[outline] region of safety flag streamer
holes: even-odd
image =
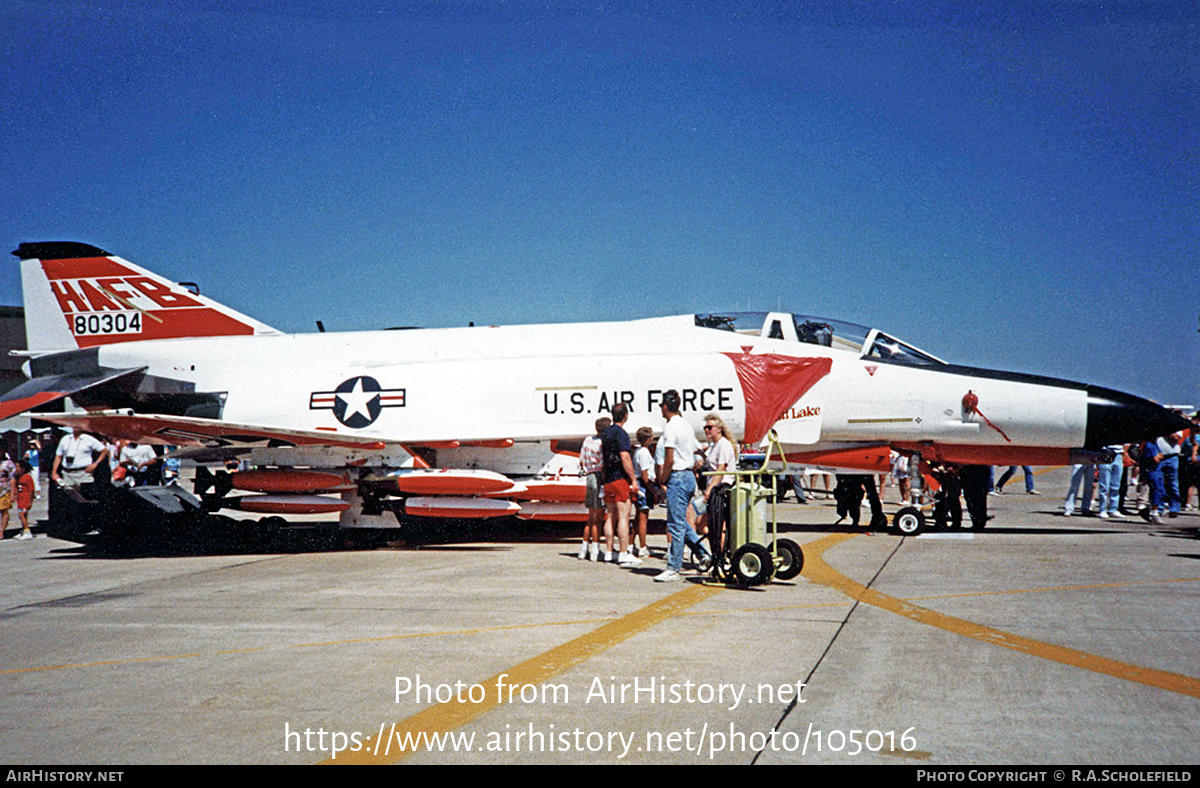
[[[963,398],[962,405],[964,410],[968,415],[975,414],[979,415],[987,425],[996,431],[1004,438],[1006,442],[1011,442],[1011,439],[998,427],[991,422],[978,408],[979,398],[971,389]]]

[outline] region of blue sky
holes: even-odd
[[[629,318],[730,308],[792,310],[878,326],[949,361],[1052,375],[1114,387],[1166,402],[1200,404],[1200,7],[1191,2],[808,3],[434,2],[110,2],[0,0],[0,218],[6,253],[25,240],[87,241],[173,278],[200,282],[205,293],[285,331],[311,331],[319,318],[329,330]],[[16,264],[0,266],[0,303],[20,303]]]

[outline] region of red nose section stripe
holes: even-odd
[[[829,467],[854,469],[879,473],[889,472],[891,468],[890,450],[887,446],[850,449],[846,450],[790,453],[786,455],[787,462],[805,465],[819,465]]]
[[[775,354],[724,353],[733,363],[743,391],[746,407],[745,441],[752,444],[760,441],[781,415],[832,369],[832,360],[828,358],[797,358]]]

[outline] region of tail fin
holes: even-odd
[[[94,246],[72,242],[23,243],[14,253],[21,261],[28,349],[35,351],[64,350],[140,340],[191,337],[281,333],[276,330]]]

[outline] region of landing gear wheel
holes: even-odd
[[[804,558],[800,546],[792,540],[784,538],[777,540],[774,544],[774,552],[778,556],[780,563],[776,570],[775,575],[778,579],[789,580],[799,575],[803,568]]]
[[[731,560],[733,573],[739,584],[746,586],[762,585],[770,580],[775,570],[773,557],[766,547],[755,543],[749,543],[737,549],[733,554]]]
[[[893,527],[896,533],[903,536],[916,536],[925,528],[925,518],[921,510],[915,507],[904,507],[897,512],[893,519]]]

